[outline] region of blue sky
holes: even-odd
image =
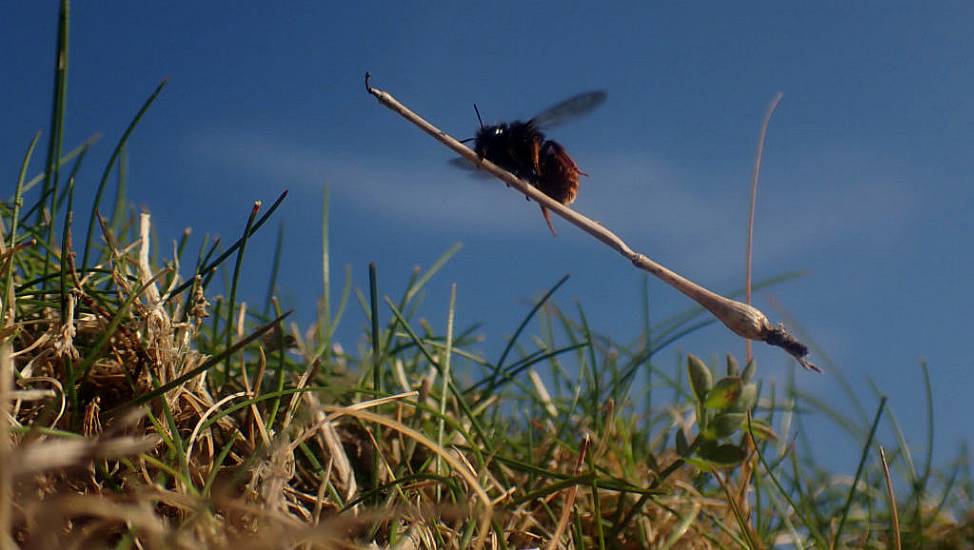
[[[938,457],[945,458],[974,433],[966,419],[974,386],[970,348],[971,258],[974,155],[974,40],[971,3],[631,3],[593,9],[585,3],[355,3],[289,2],[286,8],[230,3],[76,2],[72,8],[68,146],[97,131],[106,135],[89,160],[80,185],[90,191],[122,130],[152,89],[167,75],[171,82],[130,141],[130,196],[151,211],[160,236],[170,240],[188,225],[196,234],[239,235],[253,199],[269,202],[285,187],[292,193],[280,212],[288,238],[281,283],[288,303],[306,320],[321,283],[318,261],[321,186],[332,188],[333,261],[352,266],[356,284],[364,285],[368,261],[377,260],[382,290],[397,295],[414,265],[427,266],[455,241],[465,247],[430,287],[426,316],[441,327],[450,283],[459,282],[458,319],[461,325],[484,320],[485,350],[496,349],[526,310],[526,303],[567,272],[573,276],[558,298],[564,307],[579,299],[595,327],[626,341],[638,334],[641,275],[615,254],[556,220],[560,235],[552,240],[535,206],[493,182],[476,182],[448,166],[448,151],[376,103],[362,88],[363,72],[437,125],[459,137],[470,137],[478,124],[470,104],[476,102],[487,120],[522,118],[581,90],[607,89],[610,101],[590,117],[553,131],[587,173],[576,208],[615,230],[636,249],[720,292],[741,287],[749,176],[761,114],[776,90],[785,94],[769,130],[757,215],[754,268],[757,278],[803,269],[806,277],[758,295],[755,303],[776,320],[793,317],[854,383],[870,409],[876,405],[866,380],[875,379],[915,443],[924,440],[920,360],[929,361],[936,400]],[[3,118],[0,155],[10,182],[34,130],[47,127],[57,7],[53,2],[15,2],[5,7],[0,36]],[[744,349],[740,341],[714,325],[659,358],[670,366],[679,350],[707,357]],[[256,276],[245,285],[253,300],[262,300],[273,237],[270,229],[247,250]],[[691,306],[688,300],[656,281],[650,282],[653,313],[658,319]],[[763,377],[780,380],[793,365],[783,353],[759,344],[756,348]],[[835,377],[799,374],[799,384],[845,410]],[[347,322],[350,338],[365,321],[354,307]]]

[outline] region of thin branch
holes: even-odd
[[[619,237],[602,225],[552,199],[533,186],[485,159],[480,159],[473,151],[445,132],[437,128],[402,104],[387,92],[370,86],[370,74],[365,74],[365,89],[385,106],[399,114],[445,145],[459,155],[513,187],[518,191],[618,252],[639,268],[652,274],[689,297],[708,310],[734,333],[745,338],[762,341],[782,348],[793,356],[807,369],[819,371],[807,358],[808,348],[788,333],[782,325],[775,327],[761,311],[749,305],[723,297],[689,280],[640,253],[633,250]]]

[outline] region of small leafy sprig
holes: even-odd
[[[733,355],[727,355],[726,376],[714,381],[714,373],[703,360],[691,354],[687,361],[688,376],[696,409],[697,435],[691,443],[685,430],[681,429],[676,431],[676,444],[678,453],[688,462],[702,469],[734,467],[745,460],[748,454],[742,429],[746,424],[748,414],[753,411],[758,399],[758,387],[753,381],[756,368],[754,361],[749,361],[742,371]],[[752,418],[751,425],[758,437],[773,437],[773,432],[766,422]],[[738,433],[742,436],[739,443],[729,442]]]

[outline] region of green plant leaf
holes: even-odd
[[[742,380],[746,383],[750,383],[756,371],[756,363],[754,359],[750,359],[744,369],[741,375]]]
[[[675,435],[675,441],[677,452],[680,456],[686,456],[689,448],[689,443],[686,437],[686,434],[683,428],[677,427]]]
[[[747,457],[746,451],[737,445],[727,444],[703,447],[698,452],[698,457],[710,464],[722,468],[727,468],[735,466],[744,461]]]
[[[741,392],[738,398],[731,408],[734,411],[744,413],[751,410],[756,403],[758,394],[757,385],[752,383],[744,383],[741,387]]]
[[[703,361],[690,353],[688,356],[688,373],[691,386],[698,402],[704,402],[709,392],[713,386],[713,378],[709,369]]]
[[[751,422],[752,435],[757,439],[762,440],[776,440],[778,439],[777,435],[771,425],[764,420],[758,419],[752,417]]]
[[[725,377],[716,383],[707,394],[704,402],[704,406],[709,409],[723,410],[736,405],[741,396],[743,387],[742,380],[738,377]]]
[[[726,356],[727,374],[729,376],[738,376],[740,373],[740,369],[739,364],[735,357],[731,354],[729,352]]]
[[[729,437],[735,434],[740,428],[746,417],[745,413],[735,412],[726,412],[715,416],[709,424],[709,429],[715,438],[719,439]]]

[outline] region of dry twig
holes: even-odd
[[[370,86],[370,74],[365,74],[365,89],[385,106],[396,112],[473,164],[495,176],[536,202],[615,250],[625,257],[637,267],[650,273],[686,295],[708,310],[734,333],[747,339],[761,341],[782,348],[798,360],[804,368],[820,372],[818,368],[807,359],[808,348],[787,332],[783,325],[774,326],[762,312],[754,307],[719,295],[691,281],[642,254],[635,251],[623,240],[601,224],[559,203],[546,195],[526,181],[520,179],[486,159],[481,159],[469,148],[453,137],[433,125],[409,109],[387,92]]]

